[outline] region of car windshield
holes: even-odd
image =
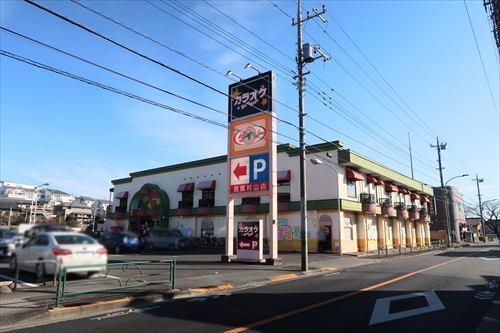
[[[62,245],[79,244],[94,244],[95,242],[93,239],[84,235],[58,235],[54,237],[57,243]]]
[[[0,238],[13,238],[15,235],[15,233],[9,230],[0,230]]]

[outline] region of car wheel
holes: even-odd
[[[45,275],[45,265],[42,263],[38,263],[35,268],[35,274],[37,281],[40,281]]]
[[[9,269],[11,272],[15,272],[17,269],[17,257],[14,255],[12,255],[9,262]]]
[[[115,245],[114,252],[115,254],[119,254],[121,251],[120,247],[118,244],[116,247]]]

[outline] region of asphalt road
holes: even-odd
[[[500,247],[460,248],[454,251],[395,259],[375,264],[362,266],[343,271],[224,294],[175,301],[82,319],[25,329],[21,332],[141,332],[236,332],[244,330],[267,332],[321,332],[325,331],[384,332],[474,332],[491,304],[493,296],[500,291]]]

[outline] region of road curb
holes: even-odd
[[[40,308],[30,312],[12,316],[6,318],[2,317],[2,322],[0,326],[0,332],[3,332],[35,326],[44,325],[64,320],[68,320],[92,316],[104,312],[108,312],[130,306],[142,305],[167,301],[192,295],[188,290],[177,290],[172,292],[159,294],[157,293],[132,297],[127,297],[106,301],[99,301],[94,303],[63,307],[49,308]],[[9,319],[6,323],[4,319]]]
[[[197,288],[193,288],[187,289],[192,293],[198,293],[202,294],[212,292],[225,290],[234,288],[234,285],[232,284],[221,284],[221,285],[206,287]]]

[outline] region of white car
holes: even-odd
[[[41,279],[45,274],[52,275],[56,273],[56,267],[62,268],[66,268],[68,272],[75,273],[85,273],[90,274],[96,272],[101,272],[105,270],[107,265],[107,250],[95,240],[84,234],[73,232],[43,232],[35,235],[22,245],[17,247],[10,261],[10,269],[15,271],[18,264],[20,270],[32,272],[36,274],[37,279]]]

